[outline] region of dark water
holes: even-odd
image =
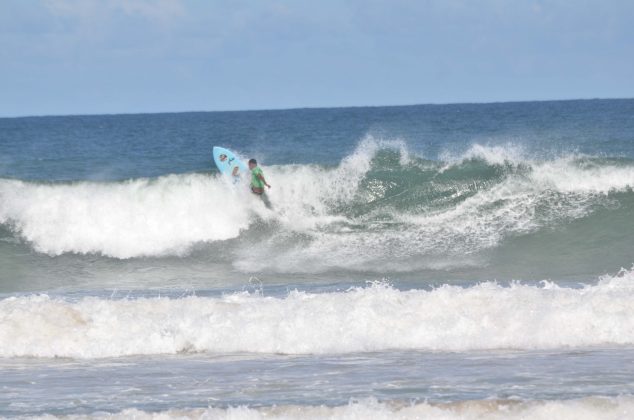
[[[593,156],[634,157],[634,100],[600,100],[441,105],[266,111],[86,116],[8,118],[0,119],[0,176],[32,180],[117,180],[142,177],[153,177],[175,173],[207,172],[211,170],[210,149],[213,145],[224,145],[250,156],[257,156],[268,165],[316,163],[326,165],[337,165],[341,159],[353,152],[361,139],[367,136],[384,139],[402,139],[411,151],[436,161],[447,151],[460,155],[473,144],[506,145],[510,143],[522,146],[529,157],[551,158],[572,153],[581,153]]]

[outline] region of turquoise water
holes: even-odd
[[[626,374],[634,347],[634,252],[634,100],[576,101],[168,114],[0,118],[0,356],[7,407],[0,415],[127,413],[130,408],[152,413],[215,407],[223,417],[228,406],[244,406],[245,414],[283,404],[310,417],[321,403],[333,407],[335,418],[349,410],[392,416],[401,404],[420,403],[418,414],[463,401],[499,400],[486,414],[494,416],[507,399],[521,403],[518,416],[537,410],[529,401],[555,404],[553,409],[592,412],[597,404],[586,398],[603,397],[618,410],[629,407],[633,383]],[[222,178],[212,165],[211,150],[214,145],[228,147],[244,158],[257,157],[272,188],[267,194],[270,205]],[[168,393],[161,387],[167,379],[151,371],[157,367],[176,375]],[[110,385],[118,381],[138,392],[138,398]],[[197,369],[208,365],[215,375],[206,378]],[[68,399],[52,389],[67,387]],[[547,358],[548,372],[539,372]],[[476,359],[482,368],[467,366]]]

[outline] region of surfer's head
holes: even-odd
[[[257,166],[257,162],[255,158],[254,160],[253,158],[249,160],[248,163],[249,168],[252,169],[256,167]]]

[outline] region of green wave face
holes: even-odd
[[[421,255],[443,254],[459,256],[480,255],[481,264],[493,267],[496,274],[509,278],[515,275],[546,279],[551,273],[572,277],[580,273],[599,273],[630,266],[634,260],[634,194],[632,190],[634,179],[634,164],[631,160],[579,157],[549,162],[506,162],[492,164],[483,159],[475,158],[451,164],[417,160],[401,167],[393,151],[377,155],[375,165],[361,185],[359,194],[347,209],[350,215],[371,220],[381,213],[383,220],[403,221],[402,214],[408,214],[419,222],[437,220],[435,234],[444,238],[432,249],[427,247]],[[457,208],[465,210],[453,216]],[[417,230],[414,223],[410,229]]]

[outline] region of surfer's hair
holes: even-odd
[[[248,161],[249,164],[253,164],[257,165],[257,163],[256,159],[253,158]]]

